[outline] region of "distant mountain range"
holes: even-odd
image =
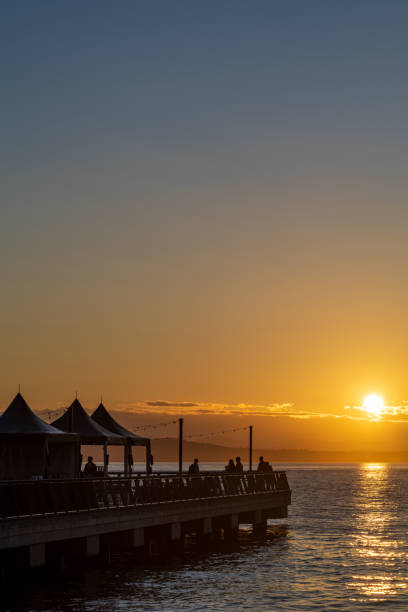
[[[383,462],[404,463],[408,462],[408,452],[388,452],[380,450],[352,451],[342,451],[338,450],[326,451],[299,449],[275,449],[255,448],[253,452],[253,463],[257,463],[259,456],[262,455],[273,464],[275,462],[350,462],[354,463],[367,462]],[[215,461],[227,463],[230,458],[240,456],[243,462],[248,462],[249,451],[247,447],[231,447],[205,443],[194,442],[185,440],[183,444],[183,460],[187,462],[192,460],[196,457],[205,462]],[[152,440],[152,452],[155,462],[178,461],[178,438],[158,438]],[[123,451],[121,447],[109,447],[110,461],[123,461]],[[144,448],[134,447],[133,454],[136,461],[144,461]],[[83,447],[83,455],[90,454],[97,456],[97,447]]]

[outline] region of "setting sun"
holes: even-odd
[[[376,417],[380,417],[384,407],[384,402],[382,397],[376,394],[370,394],[364,398],[363,405],[364,409],[370,414]]]

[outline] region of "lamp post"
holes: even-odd
[[[182,473],[183,453],[183,418],[180,418],[179,421],[179,471],[180,475]]]
[[[251,424],[249,427],[249,471],[252,471],[252,459],[253,441],[253,427]]]

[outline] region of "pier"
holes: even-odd
[[[181,545],[185,534],[195,533],[198,538],[209,538],[223,533],[226,538],[237,531],[240,524],[252,524],[255,529],[263,529],[268,518],[285,518],[292,498],[285,472],[228,474],[217,472],[208,472],[197,475],[163,474],[135,474],[129,477],[55,480],[0,481],[0,566],[38,567],[61,560],[67,555],[86,558],[98,556],[107,542],[124,543],[127,548],[141,549],[149,555],[159,541],[169,549]]]
[[[185,534],[194,534],[202,541],[221,536],[228,538],[236,534],[240,524],[252,524],[256,530],[264,528],[268,519],[286,517],[292,494],[285,473],[269,471],[232,473],[222,472],[203,472],[196,474],[170,473],[152,473],[150,439],[141,437],[125,429],[113,419],[102,404],[90,417],[76,398],[64,414],[51,424],[46,423],[33,413],[19,392],[0,418],[0,567],[2,577],[6,569],[43,567],[49,564],[64,566],[66,560],[91,558],[116,548],[140,550],[148,555],[159,548],[170,551],[181,546]],[[104,465],[99,475],[96,469],[91,478],[82,468],[81,445],[103,446]],[[108,445],[121,445],[124,451],[123,472],[108,474]],[[146,472],[132,473],[133,466],[132,449],[135,445],[146,448]]]

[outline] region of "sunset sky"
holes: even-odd
[[[408,2],[396,0],[288,1],[159,1],[5,2],[0,7],[1,82],[0,283],[0,412],[6,408],[20,385],[25,398],[36,411],[69,405],[76,393],[87,409],[95,408],[102,394],[107,407],[157,422],[184,415],[190,433],[256,423],[259,444],[307,448],[388,446],[408,449],[408,385],[407,368],[408,308],[407,255],[408,79]],[[379,421],[359,408],[368,393],[379,393],[387,406]]]

